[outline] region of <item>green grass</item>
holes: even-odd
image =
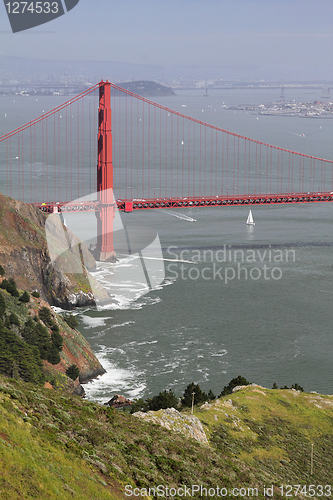
[[[215,402],[208,410],[197,409],[196,415],[208,430],[211,444],[222,451],[238,458],[250,466],[258,467],[264,475],[269,474],[276,484],[301,481],[305,484],[330,484],[333,479],[332,465],[333,461],[333,447],[330,443],[330,437],[333,432],[333,396],[324,396],[317,394],[301,393],[291,390],[271,390],[251,386],[220,400],[220,404]],[[313,475],[310,474],[311,451],[312,443],[314,447],[314,464]]]
[[[42,436],[38,436],[20,408],[9,396],[2,394],[0,398],[0,419],[1,423],[0,442],[1,471],[0,480],[0,495],[2,500],[31,499],[67,499],[75,497],[88,500],[104,500],[117,498],[100,474],[81,459],[70,453],[61,447],[50,443]]]
[[[134,416],[54,390],[48,390],[6,378],[0,378],[0,451],[2,473],[0,485],[0,499],[35,498],[41,499],[56,498],[104,499],[113,497],[124,498],[124,485],[129,484],[142,488],[155,487],[160,484],[174,487],[198,485],[205,487],[258,487],[259,498],[263,498],[263,485],[275,485],[275,497],[279,496],[277,487],[282,484],[331,484],[333,479],[332,466],[333,396],[299,393],[288,390],[271,390],[252,387],[239,391],[216,402],[207,410],[195,408],[195,414],[202,422],[211,446],[205,446],[180,434],[143,421]],[[310,476],[310,450],[314,442],[314,471]],[[201,498],[196,494],[191,498]]]

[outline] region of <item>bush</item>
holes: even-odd
[[[208,393],[208,400],[210,401],[216,399],[216,397],[214,393],[213,393],[211,389],[210,389]]]
[[[54,346],[58,349],[58,351],[62,350],[63,342],[63,338],[59,332],[59,329],[58,331],[54,331],[51,336],[51,341]]]
[[[44,384],[44,375],[42,369],[42,364],[39,351],[36,347],[31,346],[12,331],[0,324],[0,373],[4,374],[8,376],[17,378],[19,377],[25,381],[32,382],[40,384]]]
[[[40,295],[38,291],[35,291],[31,293],[32,296],[36,298],[40,298]]]
[[[292,385],[290,386],[292,387],[289,387],[286,385],[280,388],[280,389],[284,390],[282,389],[294,389],[301,392],[304,392],[304,388],[298,384],[296,383]]]
[[[64,315],[63,318],[70,328],[74,329],[78,327],[79,324],[75,316],[74,316],[70,314],[66,314],[68,315]]]
[[[194,392],[194,405],[207,401],[209,398],[207,394],[200,389],[199,385],[192,382],[186,388],[183,395],[181,402],[183,406],[191,407],[192,406],[193,394]]]
[[[9,280],[5,279],[4,279],[0,285],[1,288],[6,289],[8,293],[15,297],[19,297],[19,293],[17,289],[16,283],[13,278],[9,278]]]
[[[232,394],[233,389],[238,386],[249,385],[250,383],[243,377],[239,375],[238,377],[232,379],[227,386],[224,387],[219,397],[226,396],[224,395]]]
[[[304,392],[304,388],[298,384],[296,383],[292,385],[291,388],[292,389],[294,389],[301,392]]]
[[[59,363],[61,359],[59,353],[59,349],[54,345],[52,345],[49,349],[47,353],[47,358],[46,358],[48,362],[54,365]]]
[[[19,319],[15,313],[11,313],[9,317],[9,321],[11,325],[13,325],[20,326],[20,322]]]
[[[76,380],[79,376],[79,368],[74,364],[67,368],[66,372],[65,372],[67,376],[71,378],[72,380]]]
[[[5,275],[5,271],[2,265],[0,265],[0,276],[4,276]]]
[[[175,395],[171,389],[168,390],[170,391],[163,390],[165,391],[161,392],[157,395],[150,399],[147,399],[149,410],[157,411],[157,410],[169,408],[178,406],[178,399]]]
[[[135,399],[133,404],[131,405],[130,414],[141,411],[145,412],[149,411],[149,406],[147,401],[145,401],[141,398],[139,399]]]
[[[1,318],[4,314],[6,310],[6,303],[4,298],[2,294],[0,292],[0,316]]]
[[[54,324],[52,316],[50,309],[44,306],[44,307],[41,308],[39,312],[39,319],[43,321],[46,326],[52,327]]]
[[[25,290],[19,299],[20,302],[24,303],[28,303],[30,301],[30,297],[28,292],[26,291]]]

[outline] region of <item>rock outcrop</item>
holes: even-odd
[[[172,431],[179,432],[187,437],[190,437],[200,442],[205,445],[209,444],[201,422],[197,417],[193,415],[183,414],[173,408],[169,408],[163,410],[143,412],[137,412],[132,414],[146,421],[149,421],[162,426]]]
[[[109,401],[104,404],[106,405],[115,408],[122,408],[131,406],[133,403],[132,401],[128,399],[123,396],[116,394],[109,400]]]

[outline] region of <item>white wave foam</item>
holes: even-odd
[[[80,317],[85,325],[88,325],[83,328],[93,328],[98,327],[105,326],[107,318],[94,317],[88,316],[82,314]]]
[[[102,350],[98,353],[96,355],[102,365],[106,369],[106,373],[94,380],[84,385],[86,395],[89,400],[97,401],[101,403],[105,403],[111,399],[114,394],[120,394],[131,399],[139,397],[143,395],[146,388],[146,384],[142,379],[143,373],[135,370],[131,370],[118,367],[116,363],[110,360],[112,351],[120,351],[116,349],[105,348],[105,346],[100,346]]]

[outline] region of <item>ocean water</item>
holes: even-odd
[[[151,256],[152,267],[142,271],[140,255],[126,253],[123,234],[115,237],[118,261],[115,265],[100,263],[94,277],[104,284],[112,296],[112,302],[102,309],[84,308],[76,311],[81,331],[108,372],[85,386],[87,398],[105,402],[116,393],[132,398],[150,396],[170,387],[180,396],[189,382],[196,382],[203,389],[218,394],[233,377],[241,374],[250,381],[269,387],[275,382],[280,386],[297,382],[307,390],[332,394],[333,314],[333,204],[321,204],[251,207],[256,226],[248,227],[245,223],[249,211],[247,207],[198,208],[178,210],[152,210],[119,215],[128,235],[133,228],[150,240],[158,235],[164,261]],[[245,90],[212,91],[207,99],[201,91],[184,91],[173,97],[159,98],[160,103],[233,132],[302,153],[333,159],[333,121],[325,119],[302,119],[295,117],[257,116],[249,112],[224,110],[221,106],[275,101],[279,96],[278,90]],[[66,221],[76,227],[78,235],[90,243],[94,233],[87,228],[94,225],[94,216],[66,216]],[[301,90],[285,90],[286,100],[311,101],[320,98],[320,90],[309,91]],[[147,277],[156,276],[164,270],[166,278],[151,291],[147,285]],[[7,97],[0,100],[1,113],[10,114],[10,104]],[[30,103],[21,123],[27,121],[34,104]],[[50,97],[49,107],[58,104]]]

